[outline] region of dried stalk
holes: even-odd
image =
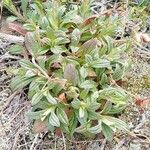
[[[20,36],[17,36],[4,33],[0,32],[0,39],[7,41],[10,41],[8,42],[22,45],[24,44],[24,37]]]

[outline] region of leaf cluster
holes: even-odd
[[[129,61],[122,57],[122,53],[126,52],[130,48],[131,44],[127,38],[122,42],[118,42],[115,38],[116,33],[124,31],[118,16],[98,15],[93,14],[90,9],[93,1],[85,0],[78,4],[73,4],[67,1],[54,1],[48,0],[44,2],[38,0],[34,0],[31,4],[24,0],[21,7],[22,13],[18,16],[18,11],[12,3],[11,0],[3,0],[3,4],[10,10],[17,15],[20,20],[24,21],[23,27],[28,31],[25,37],[25,44],[29,58],[20,61],[20,68],[11,83],[11,87],[15,91],[27,86],[28,88],[28,96],[31,101],[32,110],[26,114],[34,120],[41,120],[46,122],[47,126],[50,131],[54,132],[56,128],[60,128],[64,132],[71,136],[76,132],[86,134],[96,134],[102,132],[108,140],[112,140],[112,133],[118,129],[125,131],[129,131],[127,125],[122,121],[114,117],[114,114],[120,113],[127,105],[130,99],[124,90],[119,87],[114,85],[114,82],[121,80],[124,76],[129,67]]]

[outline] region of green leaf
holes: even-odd
[[[80,41],[84,42],[91,39],[93,35],[89,32],[83,32],[81,36]]]
[[[97,90],[95,91],[91,94],[91,100],[92,102],[96,102],[96,101],[99,97],[99,92]]]
[[[32,105],[36,105],[43,97],[43,92],[41,91],[39,92],[38,92],[33,96],[31,101]]]
[[[115,106],[117,105],[113,106],[109,112],[107,113],[110,114],[115,114],[119,113],[124,110],[127,106],[126,105],[122,106]]]
[[[96,102],[91,102],[88,107],[87,110],[90,111],[94,112],[95,111],[99,109],[101,104]],[[95,99],[95,101],[96,101],[96,100]]]
[[[80,126],[75,129],[75,132],[80,133],[85,133],[87,130],[87,124],[84,124]]]
[[[33,80],[29,86],[29,91],[33,91],[32,90],[34,91],[38,89],[39,89],[40,84],[35,81],[37,80]]]
[[[108,125],[110,125],[120,130],[124,131],[129,132],[129,128],[127,124],[123,121],[117,118],[109,116],[102,116],[102,122],[103,122]]]
[[[88,130],[90,133],[97,134],[101,132],[102,131],[102,127],[100,122],[98,125],[94,126],[89,128]]]
[[[89,89],[85,89],[83,90],[82,90],[80,94],[80,98],[84,100],[85,98],[86,100],[87,95],[88,97]]]
[[[49,103],[53,104],[54,105],[58,104],[57,103],[57,100],[51,96],[50,92],[49,91],[45,91],[47,92],[44,92],[44,94],[46,97]]]
[[[49,22],[46,16],[43,16],[40,22],[40,24],[42,28],[42,29],[46,29],[49,25]]]
[[[68,125],[69,121],[67,116],[64,110],[58,108],[56,111],[56,113],[60,121],[61,122],[67,125]]]
[[[13,78],[11,82],[10,86],[13,91],[16,91],[21,89],[26,86],[32,81],[34,80],[34,77],[32,77],[28,78],[17,76]]]
[[[8,49],[10,54],[15,54],[13,55],[17,54],[21,54],[23,50],[23,47],[19,45],[13,45],[8,48],[10,49]]]
[[[86,109],[87,105],[86,107],[87,104],[84,104],[85,106],[81,106],[79,109],[79,113],[77,115],[78,120],[80,124],[84,124],[87,123],[88,119],[88,113]],[[83,104],[82,104],[82,105],[83,105]]]
[[[55,40],[56,45],[63,44],[71,43],[70,42],[70,40],[65,36],[61,37],[60,37]]]
[[[42,110],[33,112],[31,111],[26,113],[26,114],[29,118],[37,120],[42,118],[43,114],[45,111],[46,110]]]
[[[139,7],[148,6],[149,2],[149,0],[139,0],[138,3],[138,5]]]
[[[9,16],[6,21],[9,23],[16,21],[18,18],[14,16]]]
[[[29,24],[27,23],[23,25],[23,28],[29,31],[35,31],[36,29],[34,25],[33,24]]]
[[[107,101],[104,106],[103,111],[102,109],[101,114],[105,114],[109,113],[110,109],[111,111],[112,106],[112,102],[108,101]]]
[[[40,43],[36,41],[36,39],[34,33],[35,32],[27,32],[25,36],[25,45],[29,53],[35,57],[36,58],[39,54],[39,53],[41,50],[42,49]]]
[[[59,127],[60,127],[60,122],[58,118],[54,112],[52,112],[49,118],[49,122],[52,126]]]
[[[107,53],[108,55],[109,51],[110,53],[113,48],[113,41],[112,43],[113,39],[111,37],[107,36],[105,36],[105,38],[107,45]]]
[[[4,6],[11,12],[19,18],[20,20],[25,21],[23,17],[17,10],[15,6],[12,1],[13,0],[4,0],[2,1],[3,3],[2,2],[3,6]]]
[[[85,57],[86,64],[87,63],[89,64],[93,62],[93,59],[91,55],[86,54]]]
[[[53,126],[48,122],[47,124],[48,128],[48,130],[52,132],[53,133],[54,133],[55,127]]]
[[[80,118],[84,118],[85,113],[85,109],[81,107],[79,109],[79,116]]]
[[[123,66],[119,65],[120,64],[116,64],[116,67],[113,74],[113,79],[116,80],[120,80],[121,79],[124,72],[124,70]]]
[[[91,12],[91,9],[90,9],[92,2],[91,0],[83,0],[80,7],[79,8],[79,12],[82,17],[85,18],[89,16],[90,16]]]
[[[51,50],[54,54],[58,54],[57,55],[67,51],[68,50],[64,47],[60,46],[55,46],[51,48]]]
[[[47,59],[46,64],[46,68],[49,69],[53,63],[58,61],[59,59],[59,55],[55,54],[51,56]]]
[[[32,109],[34,111],[38,110],[36,109],[41,109],[47,111],[47,108],[49,110],[53,108],[51,104],[46,101],[39,101],[39,103],[33,106]]]
[[[79,29],[75,28],[72,33],[71,36],[71,45],[69,46],[77,46],[80,40],[81,33]]]
[[[52,112],[53,112],[54,108],[52,107],[47,108],[49,109],[45,109],[45,112],[44,112],[42,117],[41,120],[44,121],[48,115]]]
[[[31,70],[27,70],[26,75],[25,73],[25,77],[35,77],[37,75]]]
[[[27,8],[29,0],[21,0],[21,6],[23,13],[24,16],[28,15],[27,14]]]
[[[112,141],[113,137],[113,131],[109,126],[104,123],[102,123],[102,131],[105,137],[108,141]]]
[[[63,87],[58,84],[56,85],[55,83],[54,89],[53,87],[52,91],[55,95],[56,96],[60,93],[63,88]]]
[[[116,88],[108,87],[110,88],[106,88],[104,89],[99,91],[100,97],[100,99],[105,99],[114,103],[114,104],[121,105],[126,105],[128,101],[128,96],[124,91],[124,90]]]
[[[72,101],[71,104],[73,108],[78,109],[80,108],[81,102],[79,99],[76,99]]]
[[[96,75],[97,75],[99,80],[100,80],[103,73],[105,73],[106,69],[107,68],[97,68],[96,70],[95,68]]]
[[[36,0],[34,2],[34,4],[32,4],[35,10],[37,16],[38,14],[41,18],[44,14],[43,5],[42,1]]]
[[[79,49],[79,47],[71,46],[70,45],[70,50],[71,48],[72,53],[76,53]]]
[[[66,93],[69,99],[70,98],[77,99],[79,95],[78,92],[78,88],[71,86]]]
[[[82,66],[80,69],[80,74],[82,78],[86,78],[88,75],[88,70],[84,67]]]
[[[110,66],[110,62],[108,60],[104,59],[100,59],[98,60],[93,62],[91,65],[93,68],[109,68]]]
[[[20,67],[22,67],[28,70],[33,69],[35,69],[35,67],[29,60],[23,59],[18,63],[22,66]]]
[[[75,117],[75,113],[73,112],[70,117],[69,122],[69,126],[70,134],[72,137],[74,133],[77,126],[78,121],[76,115]]]
[[[101,82],[100,80],[101,85],[105,85],[108,81],[108,78],[106,74],[104,72],[101,77]]]
[[[96,82],[95,82],[91,80],[87,80],[85,81],[82,83],[81,83],[80,87],[86,89],[91,89],[96,88],[97,85]]]

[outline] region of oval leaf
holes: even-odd
[[[59,127],[60,127],[60,122],[58,118],[54,112],[52,112],[49,118],[49,122],[52,126]]]
[[[43,92],[38,92],[33,96],[31,101],[32,105],[36,105],[43,97]]]
[[[60,109],[56,109],[58,110],[56,112],[58,117],[61,122],[67,125],[69,122],[68,118],[64,110]]]
[[[112,141],[113,137],[113,130],[107,125],[103,123],[102,124],[102,131],[105,137],[108,141]]]
[[[56,105],[57,104],[57,100],[51,96],[50,92],[48,90],[45,95],[49,103],[54,104],[52,105]]]

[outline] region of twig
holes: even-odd
[[[39,134],[36,134],[33,142],[30,148],[30,150],[34,150],[34,147],[37,142]]]
[[[100,150],[104,150],[106,143],[106,139],[104,139],[101,145]]]
[[[24,37],[20,36],[17,36],[4,33],[0,32],[0,39],[2,39],[10,42],[11,43],[17,43],[23,45],[24,43]]]
[[[35,67],[37,67],[45,77],[49,80],[50,77],[49,76],[41,67],[37,64],[34,57],[33,56],[32,61]]]
[[[27,105],[25,106],[19,110],[17,114],[15,114],[15,116],[7,123],[3,125],[6,126],[10,124],[22,111],[27,107]]]
[[[67,150],[66,146],[66,142],[63,132],[62,133],[62,137],[64,146],[64,150]]]
[[[142,134],[136,134],[135,133],[136,137],[141,138],[139,137],[144,137],[147,141],[149,144],[150,142],[149,136],[148,138],[146,135]]]
[[[28,142],[24,144],[22,144],[18,146],[16,147],[21,149],[21,147],[28,145],[32,143],[32,141]]]
[[[54,138],[54,150],[56,150],[57,147],[56,136]]]
[[[35,67],[39,69],[39,70],[44,76],[44,77],[48,79],[48,82],[54,82],[59,84],[63,86],[64,86],[65,83],[66,85],[66,79],[52,78],[48,75],[46,71],[41,68],[36,62],[34,57],[32,57],[32,61]]]
[[[17,56],[10,55],[9,53],[6,53],[0,57],[0,62],[1,62],[6,59],[15,59],[20,60],[21,58]]]
[[[146,54],[144,55],[150,56],[150,53],[148,49],[148,51],[142,50],[142,48],[144,49],[144,47],[142,47],[140,48],[136,48],[135,50],[140,52],[141,53]]]
[[[120,150],[123,145],[125,142],[125,138],[121,140],[113,149],[114,150]]]
[[[138,132],[139,129],[145,124],[146,120],[146,117],[144,113],[142,116],[141,122],[135,127],[134,132]]]
[[[82,143],[87,143],[98,142],[103,141],[103,139],[93,140],[87,140],[83,141],[79,140],[81,141],[72,140],[68,139],[69,142],[77,144]]]
[[[16,148],[17,142],[19,137],[19,133],[20,133],[22,129],[19,129],[19,130],[15,136],[14,142],[12,143],[14,143],[12,149],[13,150],[17,149]]]
[[[138,138],[143,137],[148,141],[145,143],[150,143],[150,141],[149,137],[146,136],[146,135],[134,133],[135,132],[130,132],[127,134],[134,138]]]
[[[17,91],[15,92],[6,99],[6,103],[3,108],[1,112],[5,111],[5,110],[12,100],[18,93]]]
[[[1,30],[2,22],[2,11],[3,9],[2,2],[0,2],[0,28]]]

